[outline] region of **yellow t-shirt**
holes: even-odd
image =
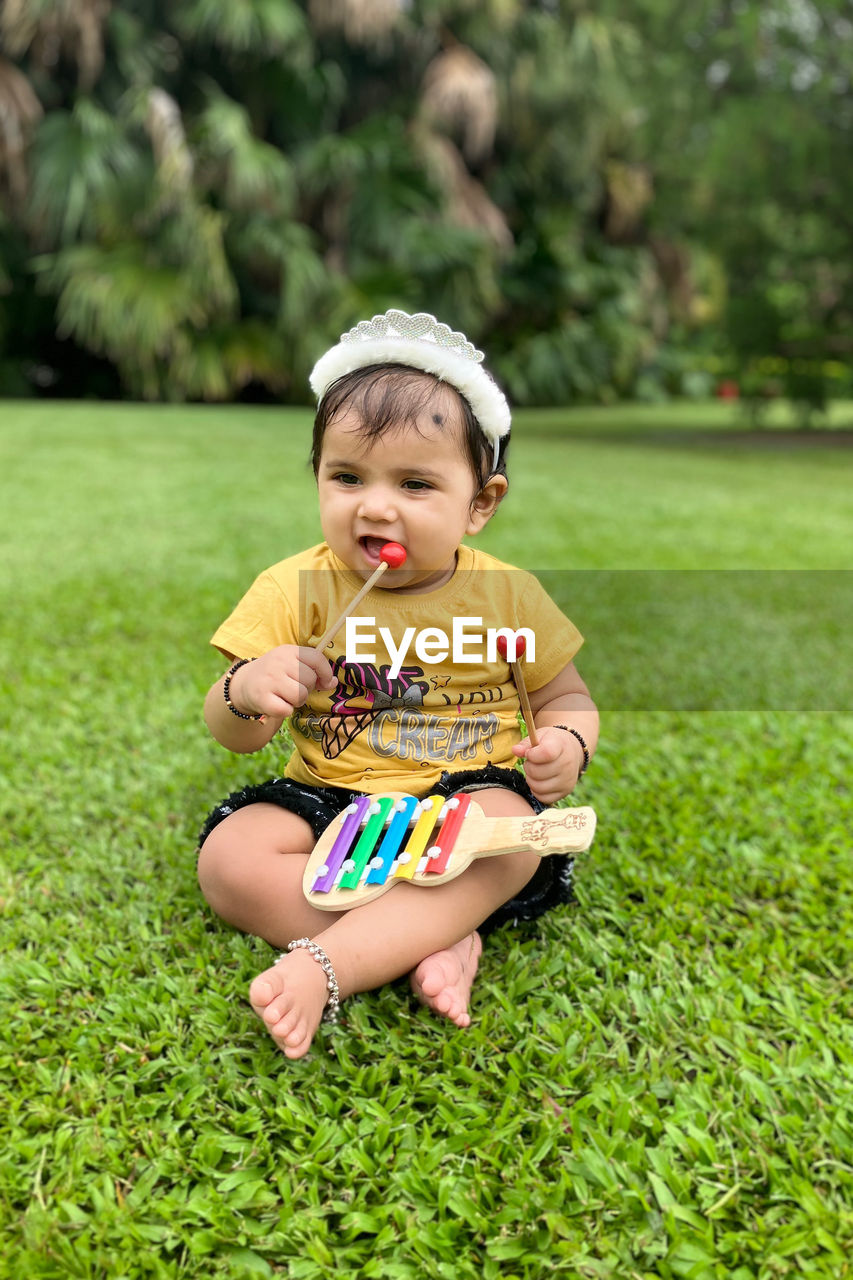
[[[407,595],[375,587],[357,608],[349,633],[343,627],[325,652],[339,681],[335,692],[314,691],[289,720],[295,747],[285,775],[304,783],[345,787],[370,793],[397,789],[424,795],[445,770],[476,769],[490,763],[509,768],[517,762],[510,749],[520,740],[517,718],[519,703],[508,662],[489,653],[488,630],[527,628],[531,634],[523,664],[528,690],[540,689],[560,673],[582,645],[582,637],[532,575],[466,546],[460,546],[454,576],[436,591]],[[210,642],[228,657],[257,657],[282,644],[314,646],[364,583],[323,543],[273,566],[261,574]]]

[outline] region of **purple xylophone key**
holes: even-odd
[[[313,892],[327,893],[333,888],[337,874],[346,858],[358,832],[362,819],[370,806],[372,799],[368,796],[362,796],[344,811],[345,816],[342,826],[322,867],[318,868],[318,872],[312,887]]]

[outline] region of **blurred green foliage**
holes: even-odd
[[[726,379],[757,421],[770,401],[786,396],[809,423],[833,394],[850,394],[853,297],[850,146],[853,129],[853,28],[847,0],[673,4],[671,0],[539,0],[306,0],[140,0],[112,7],[81,0],[44,0],[0,8],[0,395],[128,396],[170,400],[306,399],[306,375],[318,354],[354,321],[393,305],[433,311],[486,348],[495,371],[518,405],[705,396]]]

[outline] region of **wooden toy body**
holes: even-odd
[[[537,816],[488,818],[468,793],[461,793],[448,801],[441,797],[427,797],[423,802],[397,792],[360,798],[332,822],[322,834],[310,856],[303,878],[303,890],[308,901],[319,909],[341,911],[366,903],[404,880],[421,886],[435,886],[453,880],[477,858],[530,850],[542,855],[579,853],[590,847],[595,831],[595,813],[589,806],[567,809],[547,809]]]

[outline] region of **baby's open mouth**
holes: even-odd
[[[369,536],[364,536],[359,539],[359,542],[370,562],[377,565],[380,563],[380,555],[382,548],[387,544],[388,539]]]

